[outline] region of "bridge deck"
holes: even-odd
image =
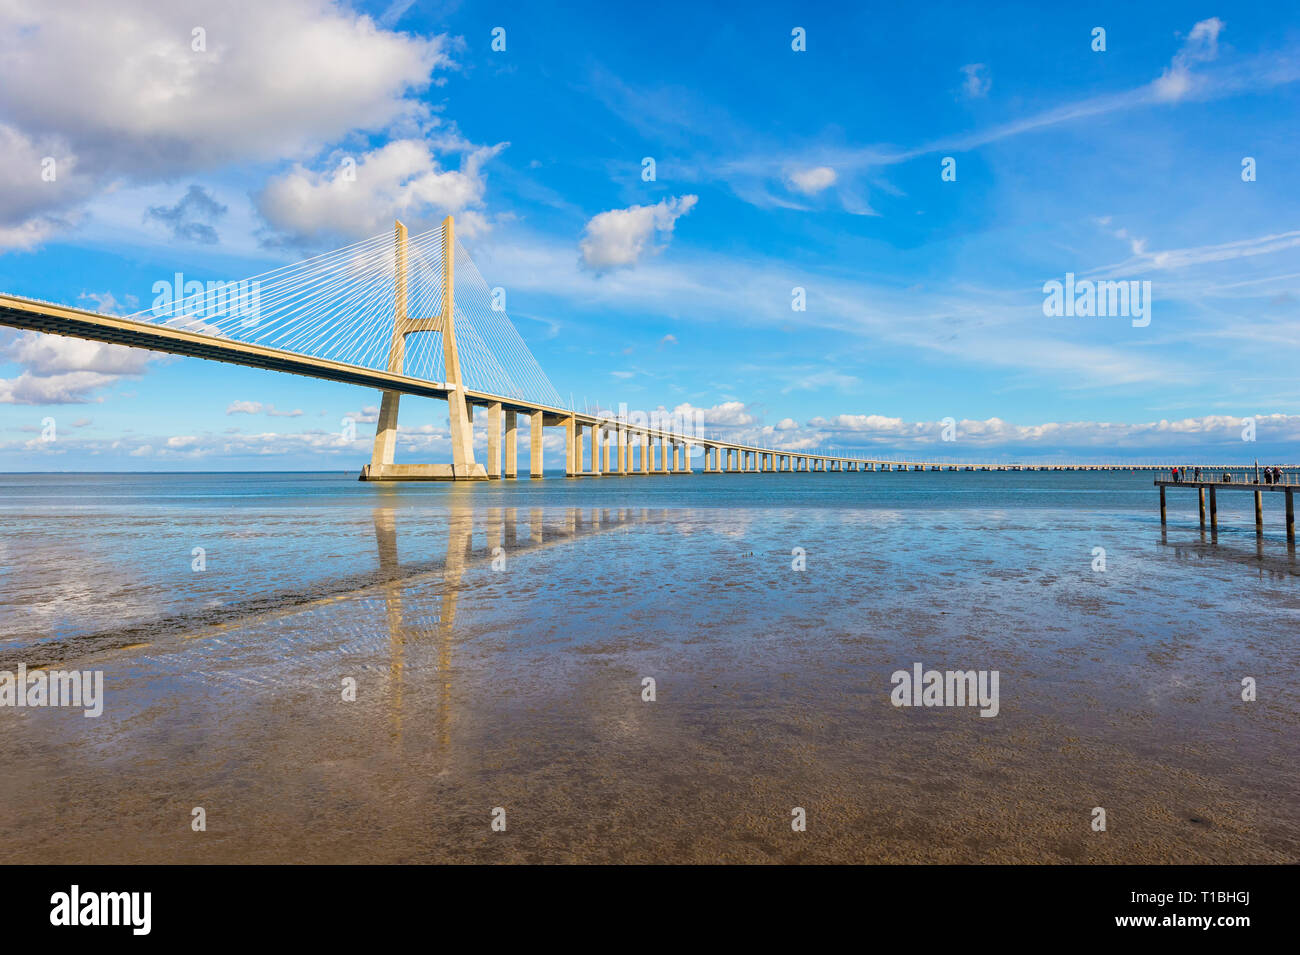
[[[604,416],[468,389],[464,393],[468,404],[527,415],[541,414],[544,427],[571,423],[578,428],[616,432],[669,445],[702,448],[707,452],[705,468],[678,465],[675,459],[670,469],[662,458],[647,469],[632,466],[630,447],[625,467],[574,468],[575,474],[630,476],[647,473],[793,473],[818,474],[893,471],[1018,471],[1169,471],[1170,464],[1031,464],[952,462],[870,457],[841,453],[768,448],[670,431],[655,426],[633,425]],[[165,325],[0,293],[0,325],[300,375],[397,393],[447,400],[451,392],[447,384]],[[1243,470],[1242,465],[1203,465],[1205,471]],[[1165,482],[1170,486],[1194,486],[1187,482]],[[1275,486],[1259,485],[1260,489],[1277,490]]]

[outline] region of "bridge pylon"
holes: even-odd
[[[461,373],[455,327],[454,275],[455,271],[455,239],[453,218],[449,216],[443,221],[442,278],[442,310],[439,316],[411,318],[408,314],[408,250],[407,229],[400,220],[395,222],[395,277],[394,318],[386,371],[395,374],[403,374],[406,335],[422,332],[439,332],[442,338],[453,460],[451,464],[396,464],[394,460],[397,441],[400,392],[382,391],[371,463],[362,468],[360,480],[488,480],[485,466],[474,459],[472,423]]]

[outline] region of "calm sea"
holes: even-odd
[[[1149,473],[974,472],[650,477],[381,486],[336,473],[244,474],[12,475],[0,477],[0,669],[51,663],[105,671],[106,713],[1,712],[0,757],[16,769],[0,789],[0,826],[8,843],[73,861],[92,843],[102,861],[362,860],[1295,861],[1300,819],[1298,764],[1300,570],[1283,534],[1282,495],[1265,495],[1265,535],[1256,538],[1250,494],[1222,494],[1218,534],[1199,529],[1194,492],[1171,490],[1165,530]],[[914,666],[1000,671],[1000,715],[892,707],[890,673]],[[201,797],[240,815],[242,828],[200,844],[186,838],[186,813]],[[814,803],[836,838],[788,845],[790,806]],[[510,804],[518,813],[517,841],[486,842],[488,808]],[[1089,838],[1088,811],[1112,804],[1125,826],[1108,841]],[[338,702],[344,679],[357,680],[357,702]],[[1242,702],[1244,677],[1257,682],[1258,700]],[[643,699],[645,678],[658,682],[655,703]]]
[[[706,589],[738,551],[746,554],[743,572],[787,573],[794,548],[804,548],[809,578],[824,595],[860,588],[868,571],[881,595],[900,587],[910,592],[937,574],[943,584],[927,595],[937,604],[952,600],[955,586],[968,593],[1033,577],[1042,589],[1021,605],[1005,593],[1006,627],[1018,630],[1060,586],[1094,588],[1098,594],[1133,591],[1196,605],[1216,587],[1259,587],[1257,611],[1291,609],[1296,565],[1285,544],[1281,495],[1265,495],[1265,536],[1256,540],[1249,493],[1222,494],[1217,541],[1199,531],[1194,491],[1169,492],[1170,526],[1162,536],[1151,475],[1121,473],[978,473],[692,476],[525,481],[470,485],[364,484],[343,473],[0,475],[0,649],[7,657],[34,645],[126,630],[143,632],[346,592],[396,570],[380,563],[376,522],[391,524],[398,546],[396,568],[426,570],[445,559],[452,522],[468,521],[485,556],[489,523],[506,521],[525,542],[534,511],[560,528],[574,511],[584,525],[610,510],[653,521],[614,557],[627,580],[668,573],[725,613],[731,588]],[[544,562],[559,579],[582,573],[568,564],[588,560],[596,546],[549,553]],[[1138,626],[1149,612],[1140,605],[1122,608]],[[1105,572],[1094,570],[1095,549],[1105,549]],[[704,552],[707,573],[691,579]],[[723,543],[735,543],[725,554],[711,555]]]

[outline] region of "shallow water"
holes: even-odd
[[[1300,842],[1296,625],[1300,571],[1283,535],[1280,495],[1265,495],[1265,537],[1256,539],[1250,494],[1223,494],[1217,535],[1199,530],[1192,491],[1169,491],[1169,526],[1162,532],[1150,474],[1007,472],[693,476],[378,486],[331,474],[0,476],[0,667],[54,665],[104,671],[107,701],[98,720],[72,710],[0,708],[0,830],[13,848],[53,861],[1296,861]],[[976,708],[891,706],[891,672],[924,668],[999,671],[1000,712],[983,719]],[[1258,681],[1258,700],[1241,701],[1242,677]],[[807,810],[807,832],[791,831],[792,808]],[[1093,808],[1107,809],[1107,832],[1091,831]],[[194,806],[207,811],[207,832],[191,831]],[[493,808],[506,810],[506,832],[490,829]],[[356,680],[356,702],[342,701],[343,679]],[[642,701],[644,678],[656,680],[656,701]]]

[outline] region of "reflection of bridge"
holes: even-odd
[[[758,447],[686,433],[686,429],[567,409],[507,317],[497,290],[490,290],[456,237],[451,216],[439,228],[411,238],[399,221],[393,239],[381,236],[258,276],[249,283],[186,283],[169,302],[133,316],[115,316],[0,294],[0,324],[378,388],[382,395],[371,462],[362,469],[362,480],[476,480],[517,477],[519,418],[529,420],[530,476],[541,478],[544,428],[564,428],[566,476],[636,475],[692,473],[692,451],[703,450],[705,473],[906,471],[1163,470],[1169,465],[1032,465],[939,463],[922,460],[877,459]],[[451,464],[395,464],[400,396],[441,398],[448,402],[452,456]],[[487,409],[487,466],[474,457],[473,409]],[[458,297],[456,272],[469,279]]]
[[[435,627],[429,627],[424,619],[407,620],[406,596],[440,575],[419,572],[412,574],[404,571],[399,557],[397,511],[394,507],[377,507],[373,513],[379,567],[389,641],[390,711],[395,735],[401,736],[406,646],[436,640],[438,684],[438,740],[445,745],[449,739],[449,721],[451,712],[452,656],[458,599],[466,570],[473,564],[487,564],[504,569],[504,560],[529,552],[564,544],[582,537],[649,521],[652,513],[644,508],[604,508],[551,510],[533,506],[525,514],[515,507],[484,509],[476,529],[475,510],[454,503],[448,514],[446,555],[436,590],[440,591],[439,612]],[[480,548],[475,546],[475,537],[482,537],[486,543]]]

